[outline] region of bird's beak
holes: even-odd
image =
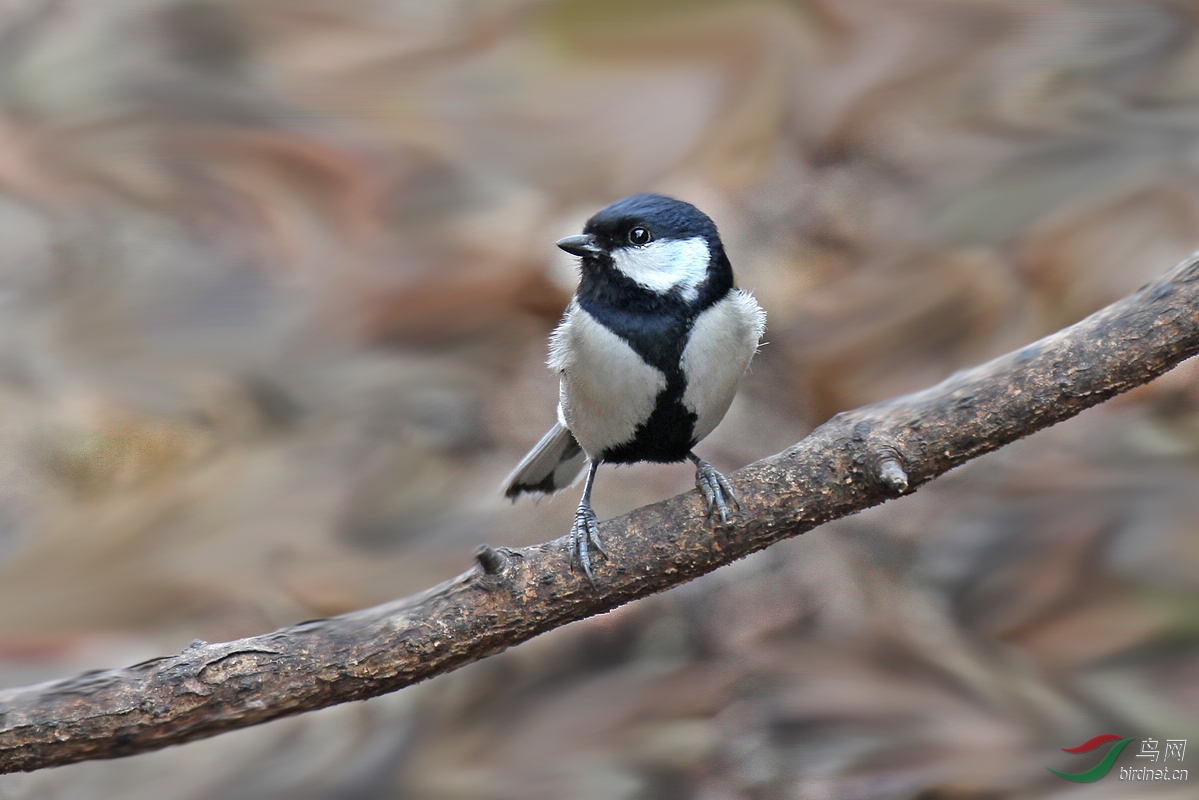
[[[559,248],[573,255],[581,257],[596,256],[604,253],[603,249],[597,245],[593,236],[588,234],[579,234],[561,239],[556,243]]]

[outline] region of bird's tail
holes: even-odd
[[[515,500],[521,493],[552,494],[571,485],[577,478],[586,460],[586,455],[570,431],[562,423],[557,423],[522,460],[503,483],[505,497]]]

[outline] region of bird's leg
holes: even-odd
[[[696,485],[703,495],[707,505],[707,514],[710,518],[714,510],[718,512],[723,526],[728,526],[728,509],[725,501],[730,502],[739,511],[740,505],[727,479],[707,462],[692,452],[687,457],[696,465]]]
[[[584,487],[582,498],[576,512],[571,531],[571,570],[577,564],[581,566],[589,582],[595,585],[595,581],[591,573],[589,547],[593,546],[601,555],[607,556],[598,535],[597,518],[590,505],[591,492],[599,461],[593,459],[590,464]]]

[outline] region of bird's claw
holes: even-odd
[[[595,581],[592,574],[589,547],[593,547],[602,555],[606,557],[608,552],[603,548],[598,532],[598,520],[595,514],[588,505],[580,505],[576,511],[570,535],[571,557],[571,566],[572,572],[576,565],[580,565],[590,584],[595,585]]]
[[[722,526],[728,527],[728,510],[727,503],[731,503],[736,510],[740,511],[740,505],[727,479],[707,462],[702,459],[695,459],[696,471],[696,484],[705,499],[707,510],[707,516],[711,517],[714,511],[719,513]]]

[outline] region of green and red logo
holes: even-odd
[[[1108,733],[1096,736],[1077,746],[1060,748],[1065,752],[1073,754],[1078,754],[1090,752],[1110,742],[1118,742],[1109,749],[1101,761],[1091,768],[1080,773],[1065,773],[1046,766],[1050,772],[1060,777],[1073,782],[1080,783],[1097,781],[1108,773],[1121,752],[1133,739],[1129,738],[1123,738],[1117,735]]]

